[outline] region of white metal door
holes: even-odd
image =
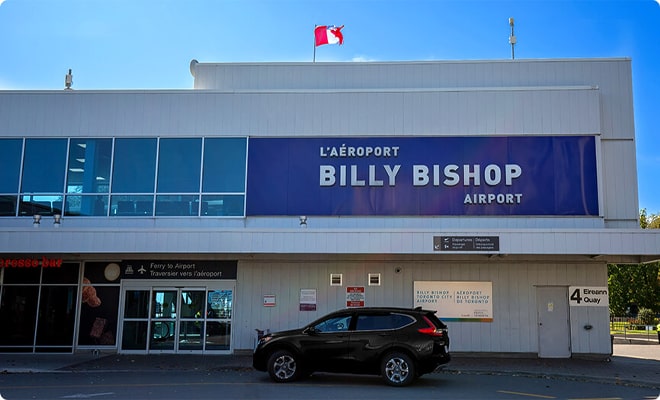
[[[571,355],[570,342],[570,331],[568,311],[568,300],[567,287],[537,287],[538,326],[539,336],[539,358],[569,358]]]

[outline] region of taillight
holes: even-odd
[[[425,316],[423,316],[424,321],[428,324],[428,327],[418,329],[418,332],[428,335],[436,337],[444,337],[444,330],[436,328],[434,324]]]

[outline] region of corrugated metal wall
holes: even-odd
[[[293,261],[240,262],[238,272],[235,316],[233,324],[235,350],[250,349],[254,346],[255,329],[284,330],[302,326],[331,311],[346,307],[346,286],[365,286],[365,306],[392,306],[411,307],[413,303],[413,281],[491,281],[493,286],[493,323],[449,322],[453,352],[503,352],[538,353],[536,286],[563,286],[578,285],[607,287],[606,265],[602,263],[576,264],[528,262],[524,263],[488,262],[481,263],[451,262],[400,262],[378,261],[301,262]],[[609,354],[608,307],[574,307],[570,310],[572,353]],[[299,311],[300,289],[317,289],[317,312]],[[343,286],[329,286],[331,272],[343,274]],[[381,273],[381,286],[368,286],[368,273]],[[265,307],[263,304],[263,295],[276,295],[276,307]],[[594,328],[588,331],[582,327],[590,323]]]

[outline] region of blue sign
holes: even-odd
[[[595,216],[599,214],[595,138],[591,136],[517,136],[513,137],[405,137],[325,138],[249,138],[246,215],[292,215],[365,216],[369,215],[392,216],[478,215],[482,216],[535,215]]]

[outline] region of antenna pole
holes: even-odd
[[[516,58],[515,57],[514,47],[516,43],[516,38],[514,34],[514,18],[510,16],[509,21],[510,29],[510,33],[509,42],[511,46],[511,56],[512,60]]]

